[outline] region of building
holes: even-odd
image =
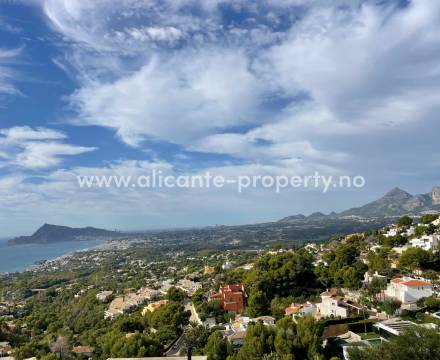
[[[347,300],[342,296],[338,295],[334,292],[325,292],[321,294],[321,303],[316,304],[317,308],[316,317],[331,317],[329,316],[344,318],[348,317],[353,314],[357,315],[363,313],[363,308],[360,306],[349,300]]]
[[[412,322],[403,320],[399,318],[394,318],[379,322],[373,325],[376,329],[382,339],[387,339],[393,336],[399,336],[402,331],[410,327],[416,325]]]
[[[424,250],[429,251],[433,251],[438,249],[438,243],[440,239],[440,235],[434,235],[436,234],[432,235],[425,235],[419,238],[417,238],[410,240],[410,243],[412,247],[418,247],[423,249]]]
[[[206,265],[205,267],[204,265],[204,274],[207,275],[213,275],[211,274],[215,273],[215,268],[211,266]]]
[[[252,319],[256,322],[261,321],[264,325],[268,326],[272,326],[276,324],[275,323],[276,319],[274,317],[270,316],[261,316],[254,319]]]
[[[298,304],[292,303],[289,307],[285,308],[285,315],[288,316],[292,316],[292,319],[295,320],[300,317],[310,314],[310,315],[314,316],[316,309],[314,305],[309,302],[307,302],[302,304]]]
[[[13,349],[9,343],[10,342],[0,342],[0,357],[11,355],[13,351]]]
[[[387,232],[385,233],[384,234],[385,237],[393,237],[399,234],[399,230],[400,230],[398,226],[394,225],[393,226],[389,228]]]
[[[160,301],[153,302],[151,303],[142,310],[142,316],[144,316],[148,313],[146,312],[153,312],[165,305],[168,304],[168,300],[158,300]]]
[[[387,287],[385,291],[385,297],[391,298],[395,299],[399,301],[403,304],[415,304],[420,298],[427,297],[431,296],[433,293],[432,288],[432,284],[429,282],[421,280],[409,278],[410,277],[403,277],[391,280]]]
[[[158,290],[147,288],[141,288],[138,292],[140,296],[146,300],[153,300],[156,298],[160,295],[160,292]]]
[[[100,291],[96,296],[97,300],[105,302],[103,301],[106,301],[111,295],[112,297],[113,291]]]
[[[169,357],[164,357],[153,357],[133,358],[110,358],[106,360],[160,360],[169,359]],[[173,356],[172,359],[175,360],[188,360],[188,356]],[[207,360],[207,356],[192,356],[191,359],[194,360]]]
[[[231,344],[233,348],[238,348],[242,346],[246,337],[246,330],[242,331],[235,332],[227,337],[228,340]]]
[[[222,266],[222,270],[224,270],[224,271],[232,269],[232,264],[228,261],[226,261]]]
[[[378,274],[377,270],[375,273],[371,274],[368,271],[364,273],[364,282],[368,284],[375,278],[380,279],[381,279],[386,282],[387,277],[383,275]]]
[[[72,350],[73,353],[86,357],[90,357],[93,351],[93,348],[89,346],[74,346]]]
[[[177,287],[186,292],[190,295],[194,294],[197,290],[202,289],[202,283],[198,282],[195,282],[191,280],[185,279],[179,280]]]
[[[213,301],[219,301],[222,309],[226,311],[229,311],[237,313],[242,313],[245,308],[246,304],[246,295],[244,287],[242,284],[231,284],[221,285],[218,293],[211,295],[210,300]]]
[[[108,318],[113,319],[118,316],[122,314],[129,309],[133,307],[138,306],[145,301],[145,298],[135,293],[129,293],[124,296],[117,297],[110,303],[107,311],[105,311],[104,318]]]

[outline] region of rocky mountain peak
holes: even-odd
[[[431,193],[432,203],[435,205],[440,205],[440,186],[436,186],[438,187],[434,187]]]

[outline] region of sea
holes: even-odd
[[[27,270],[33,268],[37,262],[45,260],[51,260],[77,251],[90,249],[102,244],[106,241],[104,240],[77,241],[73,242],[63,242],[48,244],[38,244],[16,245],[12,246],[8,245],[6,239],[0,239],[0,274],[8,273]]]

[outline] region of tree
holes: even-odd
[[[201,353],[206,344],[208,340],[209,335],[209,331],[202,326],[192,323],[186,327],[184,333],[184,349],[188,355],[189,354]]]
[[[384,342],[379,345],[362,348],[355,348],[349,349],[349,354],[350,360],[393,360],[398,358],[400,360],[435,360],[440,359],[440,335],[436,330],[417,326],[414,326],[404,331],[401,335],[390,338],[388,342]]]
[[[246,333],[246,337],[243,345],[237,354],[237,360],[248,360],[250,359],[261,360],[264,354],[269,354],[275,351],[274,347],[275,331],[274,327],[269,327],[264,325],[260,321],[255,324],[250,324],[248,328]]]
[[[391,270],[391,263],[389,257],[390,251],[387,249],[382,247],[374,251],[369,251],[367,255],[368,267],[371,273],[376,272],[381,275],[387,275]]]
[[[400,308],[401,304],[401,302],[397,300],[393,299],[388,299],[384,301],[383,301],[381,305],[382,310],[386,312],[388,314],[387,315],[391,316],[395,315],[396,311]]]
[[[414,271],[420,269],[426,269],[428,264],[430,260],[430,253],[427,251],[420,248],[410,248],[403,253],[399,259],[399,267],[413,272]]]
[[[159,329],[163,326],[170,326],[177,330],[178,329],[185,325],[187,325],[191,314],[189,311],[185,311],[183,305],[173,302],[168,304],[161,307],[149,316],[149,322],[150,326],[156,329]]]
[[[59,334],[56,340],[50,347],[50,348],[53,353],[61,358],[63,357],[63,355],[69,351],[69,346],[67,341],[66,338],[60,335]]]
[[[260,290],[253,290],[250,295],[249,298],[248,303],[247,314],[251,317],[257,317],[266,314],[268,310],[268,306],[269,306],[268,300],[264,292]]]
[[[232,354],[232,348],[228,340],[224,338],[219,331],[216,331],[209,336],[208,341],[204,349],[204,353],[208,356],[208,360],[226,360],[228,356]]]
[[[401,216],[403,217],[399,218],[398,223],[399,226],[409,226],[413,223],[413,219],[411,217],[407,216]]]
[[[377,298],[377,294],[381,293],[387,286],[387,279],[385,278],[373,277],[373,278],[367,287],[367,294],[369,295],[370,299],[373,303],[376,303]]]
[[[311,315],[306,315],[298,320],[296,328],[295,347],[295,357],[299,359],[311,358],[315,358],[316,354],[318,354],[319,350],[320,339],[322,331],[322,325],[317,322]]]
[[[177,302],[182,303],[185,297],[185,292],[180,289],[177,288],[173,286],[169,288],[167,292],[166,297],[169,301]]]
[[[316,288],[317,283],[313,264],[313,256],[304,249],[300,249],[293,253],[289,252],[276,255],[267,255],[259,259],[252,271],[254,275],[255,283],[247,285],[253,288],[263,291],[269,301],[276,297],[297,296],[311,293],[313,288]]]
[[[436,220],[439,216],[438,214],[426,214],[421,217],[421,222],[424,224],[429,224]]]
[[[0,318],[0,341],[5,341],[6,339],[7,334],[10,332],[9,326],[8,326],[5,318],[1,317]]]

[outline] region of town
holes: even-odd
[[[204,359],[375,359],[399,346],[402,352],[423,354],[425,343],[436,344],[432,354],[434,360],[439,352],[440,301],[439,294],[440,251],[440,217],[436,214],[426,214],[420,217],[402,216],[392,225],[368,231],[333,237],[324,242],[302,244],[289,249],[278,244],[259,248],[193,249],[178,250],[181,244],[154,243],[140,239],[114,241],[105,246],[42,263],[30,271],[2,276],[0,284],[0,359],[80,359],[102,359],[164,357]],[[414,338],[421,337],[420,344]]]

